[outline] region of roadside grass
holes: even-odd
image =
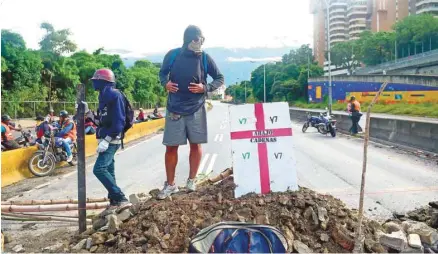
[[[426,103],[410,104],[401,102],[403,103],[391,104],[377,103],[372,107],[372,112],[377,113],[381,113],[397,115],[403,115],[414,116],[427,117],[438,118],[438,103]],[[327,107],[327,103],[313,103],[309,104],[305,102],[300,101],[298,102],[292,103],[292,106],[302,108],[319,109],[323,109]],[[333,110],[345,111],[347,107],[346,103],[333,103]],[[362,111],[366,112],[369,103],[361,103]]]

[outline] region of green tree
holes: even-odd
[[[331,49],[331,61],[336,67],[340,67],[344,69],[347,69],[350,74],[360,65],[358,58],[358,53],[360,49],[357,41],[347,41],[345,42],[340,42],[335,44]]]
[[[55,30],[53,26],[49,23],[42,23],[40,28],[45,30],[46,34],[42,37],[44,38],[40,41],[41,50],[44,51],[51,52],[59,56],[65,53],[70,53],[76,51],[77,45],[73,41],[68,38],[71,34],[70,29]]]

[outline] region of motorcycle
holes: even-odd
[[[309,113],[307,113],[307,120],[304,124],[302,128],[302,131],[304,134],[309,127],[313,127],[317,129],[319,133],[325,135],[329,133],[330,133],[332,137],[336,137],[336,120],[333,119],[333,116],[329,115],[328,112],[324,112],[326,113],[320,113],[320,115],[318,116],[313,116]]]
[[[28,167],[32,174],[40,177],[49,175],[53,173],[56,167],[56,164],[63,161],[67,161],[67,154],[62,147],[62,143],[60,139],[55,137],[56,130],[52,130],[46,137],[46,135],[41,138],[41,143],[38,144],[38,151],[33,154],[28,163]],[[77,146],[76,141],[69,145],[73,156],[73,160],[68,163],[72,166],[77,165]]]
[[[23,130],[21,130],[21,136],[15,139],[16,142],[21,146],[26,147],[35,145],[35,138],[31,131],[32,130],[28,130],[27,132]]]
[[[154,114],[148,115],[148,119],[151,120],[155,120],[163,118],[163,115],[160,113],[156,113],[158,114]]]

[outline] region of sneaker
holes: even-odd
[[[169,185],[166,180],[163,188],[157,196],[157,199],[162,200],[163,200],[175,193],[176,193],[180,190],[178,188],[175,184],[173,185]]]
[[[118,202],[114,201],[115,200],[110,200],[110,203],[105,210],[100,213],[100,217],[103,218],[107,216],[107,215],[114,214],[116,211],[118,207]]]
[[[120,213],[122,211],[131,207],[132,205],[132,203],[125,199],[126,200],[121,201],[117,203],[116,212],[116,213]]]
[[[69,163],[72,162],[73,158],[73,155],[69,155],[71,156],[68,156],[66,161]]]
[[[187,188],[189,192],[193,192],[196,191],[196,187],[195,180],[193,179],[188,179],[186,184],[186,188]]]

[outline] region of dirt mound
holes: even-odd
[[[137,204],[133,210],[134,215],[126,222],[118,227],[117,222],[115,231],[113,222],[108,223],[113,226],[105,232],[97,232],[90,230],[75,238],[71,245],[71,248],[88,238],[91,243],[87,249],[93,252],[186,252],[191,238],[203,228],[221,221],[241,221],[268,224],[276,227],[284,233],[288,241],[289,251],[295,251],[303,244],[307,245],[313,252],[351,252],[354,246],[354,230],[357,224],[357,215],[355,211],[350,210],[339,200],[327,195],[321,195],[303,187],[297,192],[274,193],[267,195],[250,194],[238,199],[233,199],[235,186],[231,177],[218,184],[202,187],[197,192],[189,193],[181,192],[164,201],[158,201],[154,198],[159,190],[150,191],[152,198],[145,202]],[[381,229],[380,223],[373,221],[365,220],[363,229],[367,240],[365,245],[367,251],[385,251],[384,247],[375,241],[375,233]],[[85,249],[85,240],[83,244]]]

